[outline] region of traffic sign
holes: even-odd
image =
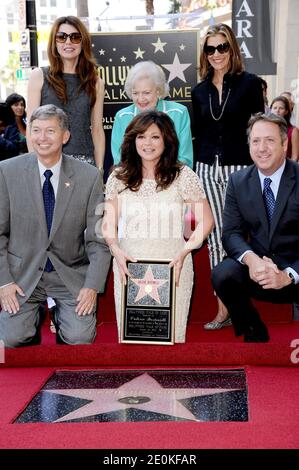
[[[22,69],[17,69],[16,72],[16,79],[19,80],[28,80],[29,74],[29,68],[26,68]]]
[[[18,80],[22,80],[22,69],[17,69],[16,72],[16,77]]]

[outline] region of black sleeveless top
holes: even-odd
[[[47,78],[49,67],[43,68],[44,81],[41,92],[41,105],[49,104],[53,104],[62,109],[67,113],[70,123],[70,131],[71,135],[69,140],[63,147],[63,152],[78,159],[95,165],[94,156],[94,149],[91,132],[91,112],[90,99],[86,92],[82,91],[78,94],[80,83],[78,74],[63,73],[63,78],[66,84],[68,101],[65,105],[57,96],[53,88],[49,84]]]

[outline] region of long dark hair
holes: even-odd
[[[10,106],[11,106],[21,101],[23,102],[24,106],[25,109],[26,107],[26,103],[25,98],[21,95],[17,93],[11,93],[6,99],[6,103]]]
[[[155,178],[157,185],[157,189],[166,189],[175,179],[178,175],[182,166],[178,161],[178,153],[179,143],[173,122],[165,113],[151,110],[139,114],[133,119],[127,128],[121,148],[121,161],[117,168],[116,177],[124,183],[126,187],[134,191],[138,191],[142,183],[142,160],[136,149],[136,137],[146,131],[152,124],[156,124],[162,135],[165,148],[155,169]]]
[[[78,91],[84,90],[90,98],[92,107],[94,106],[96,99],[96,85],[98,77],[97,66],[93,56],[90,36],[87,29],[80,19],[74,16],[64,16],[56,19],[51,30],[47,50],[48,57],[50,65],[47,80],[54,89],[57,96],[61,99],[64,104],[67,103],[67,96],[66,85],[63,79],[63,63],[56,47],[56,34],[62,24],[68,24],[76,28],[78,32],[80,32],[82,37],[81,48],[77,66],[77,70],[80,80],[80,86]]]
[[[21,119],[22,124],[21,124],[23,129],[26,130],[26,123],[25,119],[26,117],[26,113],[25,109],[26,107],[26,103],[25,98],[21,95],[17,93],[11,93],[6,99],[5,103],[11,107],[15,104],[21,101],[24,105],[24,112]]]

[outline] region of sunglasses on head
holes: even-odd
[[[230,47],[230,46],[228,42],[227,42],[220,44],[215,47],[216,46],[206,45],[205,44],[204,51],[208,56],[214,55],[214,54],[216,50],[221,54],[227,53]]]
[[[74,44],[78,44],[81,42],[82,38],[81,33],[77,32],[75,32],[68,34],[64,32],[58,32],[55,37],[57,42],[60,43],[65,43],[67,40],[67,38],[70,38],[71,43]]]

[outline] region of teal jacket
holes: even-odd
[[[177,102],[164,100],[159,100],[157,105],[156,110],[166,113],[173,121],[179,141],[179,153],[178,157],[181,162],[193,169],[193,151],[191,130],[189,113],[187,107]],[[120,149],[126,129],[132,120],[139,112],[138,108],[133,104],[120,110],[116,113],[112,130],[111,143],[111,148],[114,164],[118,164],[121,158]]]

